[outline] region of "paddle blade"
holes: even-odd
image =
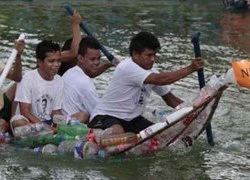
[[[108,58],[111,63],[115,64],[114,60],[115,62],[115,60],[114,56],[102,45],[101,46],[101,50],[106,57]],[[89,36],[90,36],[94,37],[93,33],[89,30],[87,26],[82,22],[79,23],[81,24],[79,24],[82,30]],[[68,14],[72,16],[74,12],[74,11],[73,7],[69,5],[65,5],[64,7]]]
[[[13,49],[8,59],[4,69],[2,73],[1,72],[0,81],[0,88],[1,88],[6,77],[11,67],[13,62],[15,59],[17,54],[17,50],[15,49]],[[19,38],[17,39],[20,40],[24,40],[25,36],[24,34],[20,34]]]
[[[64,7],[68,14],[72,16],[74,11],[74,9],[69,5],[65,5]]]

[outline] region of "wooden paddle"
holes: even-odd
[[[14,60],[15,60],[17,54],[17,50],[15,49],[13,49],[10,56],[9,57],[7,61],[3,71],[0,76],[0,88],[1,88],[6,77],[12,65]],[[19,38],[17,39],[20,40],[24,40],[25,36],[24,34],[20,34]]]
[[[105,47],[101,45],[101,50],[106,57],[108,58],[111,63],[115,64],[115,62],[113,61],[115,61],[114,57]],[[90,30],[89,31],[88,27],[82,22],[79,24],[82,30],[89,36],[95,37],[94,36]],[[74,9],[69,5],[65,5],[64,7],[65,9],[68,13],[69,14],[72,16],[74,11]]]
[[[194,48],[195,57],[201,57],[201,53],[200,48],[199,39],[200,33],[198,32],[199,33],[195,33],[192,37],[191,43],[192,41]],[[213,146],[214,144],[212,129],[211,123],[208,123],[208,124],[206,128],[207,139],[209,144]],[[198,75],[198,78],[200,89],[205,86],[205,81],[203,68],[197,71]]]

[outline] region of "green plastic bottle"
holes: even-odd
[[[57,126],[58,134],[62,135],[66,135],[75,137],[77,136],[84,137],[88,134],[88,130],[89,130],[87,126],[83,124],[77,125],[70,125],[64,124],[60,124]]]
[[[24,138],[16,141],[16,145],[20,146],[21,147],[25,147],[34,148],[40,146],[47,145],[45,144],[50,144],[59,145],[60,143],[61,142],[65,140],[73,140],[77,138],[74,136],[70,136],[66,134],[64,135],[57,134],[55,135],[40,136],[30,137]]]

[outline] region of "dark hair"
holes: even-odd
[[[132,53],[135,52],[141,53],[143,51],[147,48],[148,49],[159,50],[161,48],[158,40],[152,33],[146,32],[140,32],[133,37],[129,46],[129,52],[132,57]]]
[[[101,45],[100,44],[95,38],[90,36],[87,36],[83,38],[82,39],[79,45],[78,54],[83,55],[83,57],[86,53],[88,48],[93,49],[101,49]]]
[[[44,61],[45,57],[46,57],[46,53],[51,52],[61,51],[60,50],[60,46],[56,43],[55,43],[50,40],[44,40],[38,44],[36,48],[36,58],[42,61]]]
[[[72,38],[67,39],[64,43],[64,45],[63,45],[61,50],[63,51],[68,50],[70,50],[72,42]]]

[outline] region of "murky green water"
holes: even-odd
[[[207,77],[214,73],[219,74],[230,68],[230,61],[235,58],[243,59],[249,57],[250,41],[250,12],[229,12],[224,10],[221,1],[213,0],[188,0],[184,1],[172,0],[146,0],[142,1],[122,0],[99,0],[91,1],[71,0],[71,4],[84,16],[85,22],[103,44],[118,57],[122,60],[128,57],[128,46],[130,38],[136,33],[143,30],[150,31],[158,36],[162,44],[162,48],[156,67],[162,70],[174,70],[189,64],[193,55],[192,45],[190,41],[191,35],[197,31],[201,32],[201,45],[202,55],[206,62],[205,75]],[[199,138],[191,151],[183,155],[166,152],[147,157],[129,159],[122,157],[105,160],[95,159],[81,161],[68,156],[37,156],[30,152],[8,147],[0,150],[0,179],[7,179],[174,179],[178,180],[187,179],[250,179],[250,173],[250,137],[249,133],[250,129],[250,105],[249,101],[250,90],[242,89],[232,86],[224,94],[212,122],[215,141],[215,147],[208,146],[204,135]],[[0,60],[7,59],[12,48],[14,40],[20,32],[25,32],[27,36],[24,58],[24,70],[35,68],[34,49],[39,41],[44,38],[52,38],[61,44],[71,36],[69,18],[62,6],[68,1],[60,0],[43,1],[35,0],[18,1],[10,0],[0,0]],[[193,74],[171,86],[174,92],[185,99],[189,99],[194,96],[198,89],[197,75]],[[112,71],[111,71],[95,79],[99,94],[103,94],[108,82],[112,75]],[[159,108],[165,108],[164,103],[157,97],[153,95],[149,103],[148,109]]]

